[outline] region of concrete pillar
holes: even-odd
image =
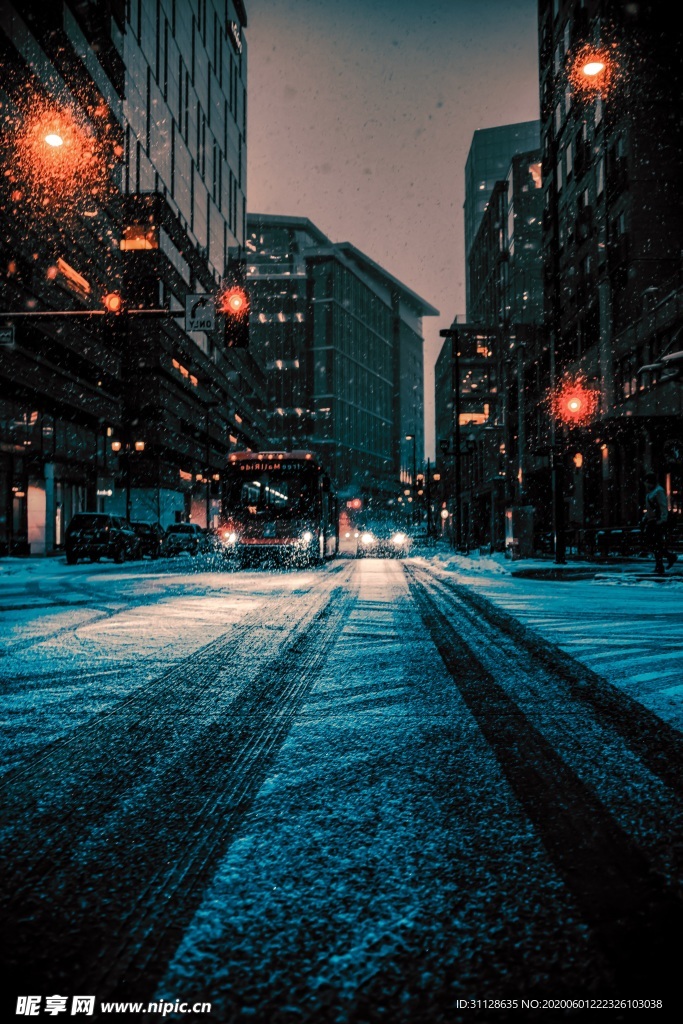
[[[31,554],[36,555],[44,555],[46,550],[46,495],[44,483],[40,480],[29,484],[27,495],[27,537]]]
[[[54,474],[55,468],[54,463],[44,463],[45,490],[45,553],[48,554],[54,552],[56,544],[56,521],[55,488]]]

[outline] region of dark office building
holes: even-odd
[[[474,133],[465,168],[465,191],[464,208],[466,269],[469,263],[470,252],[492,191],[497,181],[504,180],[514,154],[537,149],[539,145],[539,134],[540,126],[538,120],[478,130]],[[471,320],[469,274],[467,274],[467,319]]]
[[[683,216],[680,185],[683,150],[681,107],[683,34],[656,3],[617,3],[606,0],[543,0],[539,4],[540,69],[544,196],[543,247],[546,324],[550,341],[548,385],[556,395],[578,378],[591,400],[592,415],[575,424],[554,416],[546,433],[563,457],[565,487],[559,497],[572,538],[587,544],[594,529],[638,523],[643,502],[642,473],[655,468],[666,487],[675,517],[681,513],[681,383],[666,368],[666,356],[681,349]]]
[[[466,543],[500,549],[505,541],[506,511],[525,502],[528,470],[532,465],[525,443],[527,408],[526,391],[529,375],[542,351],[542,266],[540,258],[542,201],[539,149],[514,155],[504,177],[493,186],[470,252],[468,275],[470,281],[472,322],[451,325],[459,331],[457,376],[451,338],[446,339],[435,368],[437,437],[451,440],[448,457],[440,459],[439,466],[452,498],[455,468],[454,411],[455,385],[457,381],[460,416],[460,499],[461,533]],[[514,511],[515,522],[522,515]]]
[[[259,444],[265,437],[253,398],[262,403],[262,377],[248,353],[228,353],[217,333],[185,332],[185,295],[219,291],[228,250],[244,244],[246,131],[246,16],[242,2],[209,2],[193,7],[168,1],[1,5],[0,22],[3,175],[0,184],[1,307],[8,312],[53,312],[48,318],[5,319],[0,352],[0,549],[49,553],[62,544],[65,526],[76,510],[104,510],[167,523],[191,515],[203,522],[212,507],[211,488],[231,445]],[[120,292],[126,313],[101,316],[104,295]],[[136,311],[165,308],[172,314],[145,318]]]
[[[248,214],[248,278],[252,296],[251,347],[268,380],[268,428],[271,442],[285,447],[310,448],[320,453],[344,497],[398,497],[401,480],[413,475],[413,452],[418,467],[423,459],[423,344],[420,319],[437,311],[350,243],[333,243],[306,218]]]

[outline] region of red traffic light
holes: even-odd
[[[226,347],[247,348],[249,343],[249,321],[250,305],[249,294],[241,284],[233,284],[220,295],[218,301],[218,309],[224,316],[225,329],[224,334]]]
[[[234,286],[222,294],[220,301],[220,311],[229,316],[241,317],[248,313],[249,307],[249,300],[246,292],[241,286]]]
[[[116,314],[122,313],[123,308],[123,302],[121,294],[117,292],[112,292],[105,295],[102,300],[106,312]]]
[[[567,425],[586,425],[591,421],[597,409],[599,395],[596,390],[587,386],[587,383],[583,377],[568,377],[555,389],[550,393],[552,413],[556,420]]]

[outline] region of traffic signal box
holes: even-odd
[[[228,264],[222,287],[218,297],[217,310],[224,318],[224,337],[226,348],[247,348],[249,344],[249,331],[250,297],[247,287],[246,260],[239,258],[231,258]]]
[[[124,303],[120,292],[113,291],[103,296],[102,302],[105,312],[112,315],[120,315],[124,310]]]

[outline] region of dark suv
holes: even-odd
[[[92,561],[97,561],[102,557],[112,558],[117,564],[129,559],[140,557],[140,542],[131,525],[119,517],[104,513],[78,513],[73,516],[66,530],[65,541],[66,560],[68,564],[75,564],[79,558],[88,558]]]
[[[151,559],[158,559],[161,553],[165,535],[163,527],[159,524],[140,521],[132,521],[131,525],[137,536],[140,543],[140,556],[149,555]]]

